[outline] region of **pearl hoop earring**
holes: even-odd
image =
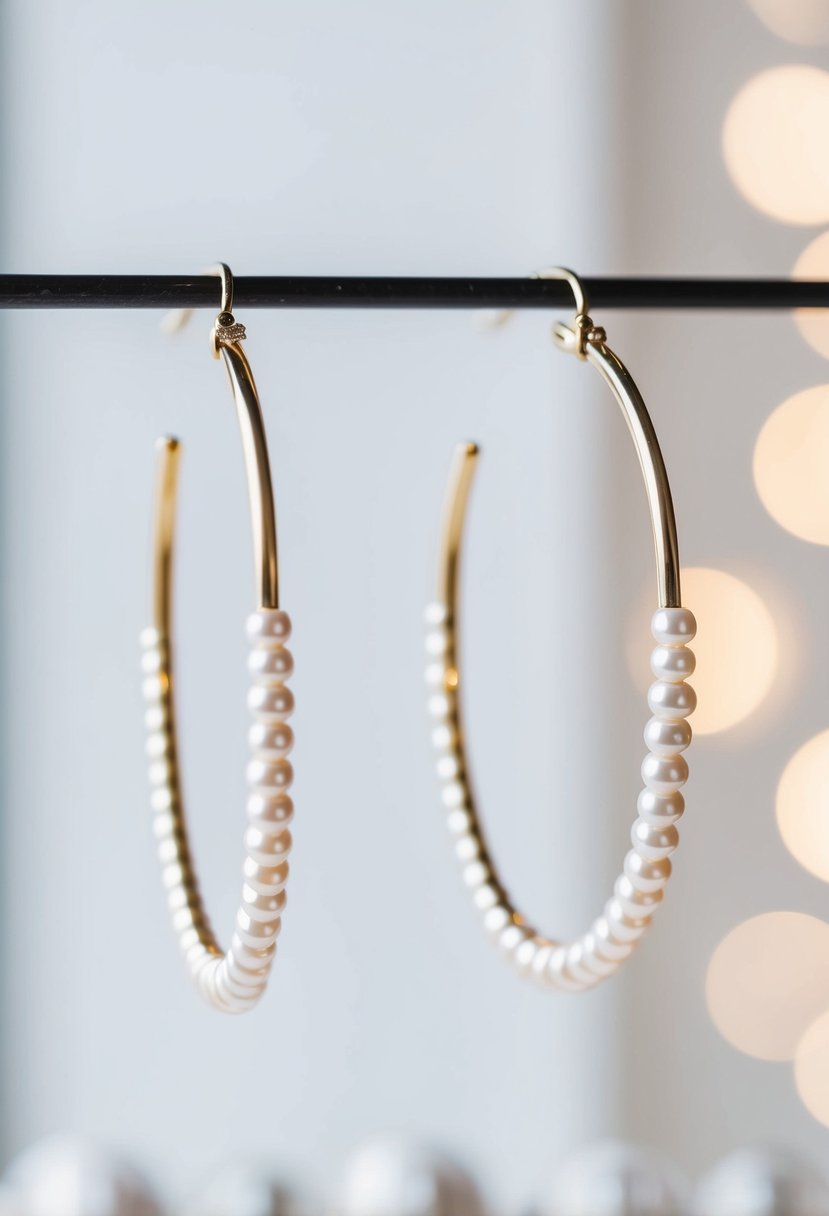
[[[247,335],[232,313],[233,282],[230,270],[222,264],[216,270],[222,285],[221,310],[210,333],[212,354],[223,359],[230,383],[241,433],[250,501],[257,586],[257,608],[248,619],[250,690],[248,702],[253,721],[249,732],[248,797],[241,899],[228,952],[221,951],[204,911],[187,834],[180,779],[175,712],[171,624],[173,542],[180,444],[169,436],[158,441],[153,554],[153,625],[142,632],[144,685],[153,824],[172,921],[185,962],[199,992],[209,1005],[226,1013],[242,1013],[253,1007],[264,992],[275,953],[285,899],[293,806],[287,791],[294,775],[288,757],[294,736],[287,722],[295,703],[286,681],[293,671],[293,659],[285,644],[291,633],[290,617],[279,608],[276,527],[270,468],[262,412],[250,366],[240,344]],[[168,329],[180,327],[187,312],[177,314]]]
[[[622,411],[637,452],[645,484],[654,537],[659,605],[650,624],[656,644],[650,662],[655,681],[647,693],[651,716],[643,732],[648,751],[641,768],[644,783],[631,832],[632,844],[611,898],[587,933],[567,944],[543,936],[517,911],[498,875],[472,795],[462,723],[458,634],[459,566],[467,503],[479,451],[475,444],[461,445],[456,451],[446,502],[439,562],[437,600],[426,610],[429,708],[435,723],[432,734],[443,798],[465,882],[489,932],[520,971],[546,988],[581,992],[613,974],[630,955],[649,926],[671,872],[670,855],[679,843],[676,823],[685,809],[681,789],[689,773],[682,753],[692,740],[688,717],[696,705],[696,696],[684,679],[694,673],[695,659],[687,645],[697,630],[692,612],[681,606],[679,561],[675,521],[669,484],[657,438],[643,400],[628,371],[606,343],[605,331],[592,323],[582,284],[573,272],[556,267],[538,276],[566,280],[573,290],[577,314],[572,327],[558,322],[553,329],[554,344],[596,367],[609,387]]]

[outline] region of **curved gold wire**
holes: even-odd
[[[444,508],[439,554],[436,610],[443,615],[434,622],[442,629],[441,686],[447,731],[442,737],[451,762],[447,778],[464,791],[465,819],[463,829],[475,844],[470,851],[481,863],[480,873],[488,875],[484,889],[488,903],[481,907],[498,906],[512,924],[553,950],[559,943],[545,938],[527,924],[508,896],[487,844],[484,828],[477,810],[466,751],[462,717],[459,642],[460,575],[463,540],[469,497],[480,453],[477,443],[467,443],[457,446],[450,473]],[[595,366],[613,392],[633,439],[646,488],[656,557],[659,607],[681,606],[679,555],[673,506],[667,475],[655,431],[640,392],[625,366],[607,345],[604,331],[594,325],[587,312],[587,299],[577,275],[563,269],[542,272],[542,276],[567,279],[573,289],[577,313],[573,326],[557,323],[552,334],[559,348],[574,353]]]
[[[172,828],[170,835],[172,846],[170,885],[182,891],[186,908],[178,916],[187,916],[200,946],[213,956],[222,954],[203,907],[189,842],[182,794],[177,739],[173,643],[173,578],[177,489],[182,447],[178,439],[169,435],[157,441],[152,552],[152,643],[161,657],[158,673],[160,713],[155,728],[164,742],[166,772],[163,784]],[[211,341],[224,361],[233,396],[241,434],[251,516],[258,607],[269,609],[279,608],[277,544],[273,490],[263,416],[250,365],[239,343],[245,338],[244,327],[238,324],[230,311],[233,296],[232,275],[223,263],[216,271],[222,282],[221,310],[211,332]]]

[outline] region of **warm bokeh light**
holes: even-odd
[[[811,873],[825,881],[829,881],[829,731],[824,731],[810,740],[795,753],[785,768],[778,786],[776,809],[778,826],[785,845],[797,861]]]
[[[815,279],[823,281],[829,280],[829,232],[824,232],[809,244],[800,255],[793,269],[792,277],[796,279]],[[829,358],[829,313],[824,309],[798,309],[794,314],[796,324],[802,336],[811,347],[824,357]]]
[[[706,997],[710,1015],[721,1034],[741,1052],[764,1060],[793,1060],[806,1027],[829,1008],[829,923],[797,912],[771,912],[751,918],[737,926],[723,939],[712,956],[706,979]]]
[[[690,567],[682,571],[682,599],[696,616],[698,631],[692,646],[698,662],[691,682],[697,693],[697,708],[691,720],[695,735],[711,734],[727,729],[744,720],[761,704],[771,687],[777,668],[778,654],[777,633],[773,618],[760,596],[743,581],[722,570],[703,567]]]
[[[748,82],[736,96],[727,113],[723,130],[723,152],[726,165],[736,187],[748,202],[760,211],[779,221],[795,224],[815,224],[829,221],[829,159],[826,155],[825,131],[829,128],[829,74],[817,68],[803,65],[789,65],[764,71]]]
[[[811,1024],[802,1037],[796,1049],[794,1072],[797,1091],[804,1105],[817,1120],[829,1127],[829,1009]]]
[[[797,393],[777,407],[762,427],[755,446],[753,468],[756,489],[766,510],[785,529],[802,539],[819,544],[829,544],[829,385],[818,385]]]
[[[807,45],[816,45],[829,42],[829,5],[826,0],[747,0],[749,6],[772,33],[789,42]]]

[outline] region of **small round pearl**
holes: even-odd
[[[653,674],[657,679],[672,682],[682,682],[695,671],[695,657],[691,650],[683,646],[657,646],[652,652],[650,661]]]
[[[445,755],[441,755],[436,762],[436,771],[439,778],[445,781],[451,780],[459,776],[461,771],[461,766],[458,758],[453,752]]]
[[[521,926],[514,923],[509,923],[501,932],[498,936],[497,943],[499,948],[506,954],[511,955],[527,937],[527,931]]]
[[[532,966],[536,954],[538,949],[538,944],[534,938],[528,937],[524,937],[515,950],[514,955],[515,963],[518,968],[522,970],[529,970]]]
[[[427,634],[425,642],[425,647],[427,654],[435,658],[439,658],[445,655],[449,647],[449,638],[447,633],[442,629],[435,629]]]
[[[169,784],[172,774],[168,759],[164,758],[155,760],[149,764],[147,771],[149,781],[152,786],[165,786]]]
[[[433,694],[428,701],[428,710],[431,716],[437,719],[446,719],[450,714],[452,709],[449,698],[445,692],[439,692]]]
[[[286,612],[278,609],[267,609],[263,608],[251,614],[248,618],[246,624],[246,630],[249,641],[255,645],[282,644],[290,638],[292,629],[290,618]]]
[[[166,728],[168,724],[168,717],[165,706],[161,704],[152,704],[146,710],[144,716],[145,729],[149,732],[158,731]]]
[[[285,758],[292,750],[294,743],[294,735],[290,726],[286,723],[255,722],[250,726],[248,734],[249,749],[267,759],[278,759]]]
[[[280,838],[282,834],[276,834],[265,832],[254,826],[249,826],[246,831],[244,838],[245,848],[250,858],[258,864],[265,866],[271,866],[281,862],[284,856],[283,843]]]
[[[474,836],[469,834],[465,834],[458,837],[455,843],[455,852],[458,859],[463,863],[468,863],[476,860],[479,858],[481,850],[479,840]]]
[[[253,947],[245,944],[234,930],[231,940],[230,949],[235,957],[250,970],[260,967],[269,966],[276,951],[276,940]]]
[[[678,847],[679,837],[676,826],[656,827],[641,819],[637,819],[634,823],[631,830],[631,841],[638,854],[648,860],[658,860],[668,856]]]
[[[558,946],[552,950],[547,960],[545,976],[546,981],[551,987],[565,991],[581,991],[583,986],[569,976],[568,969],[568,949],[564,946]]]
[[[275,911],[281,913],[286,903],[286,896],[284,890],[289,874],[289,866],[285,860],[292,845],[290,834],[286,832],[282,841],[281,861],[275,856],[273,860],[275,864],[263,865],[254,861],[251,857],[247,857],[243,864],[243,874],[246,883],[256,891],[278,897],[279,904]]]
[[[243,906],[237,910],[236,921],[236,932],[242,942],[256,948],[270,943],[275,942],[278,932],[277,922],[273,920],[265,921],[260,921],[253,918]]]
[[[276,648],[259,648],[252,650],[248,657],[248,669],[252,677],[259,685],[279,685],[289,678],[295,668],[292,653],[286,648],[281,646]]]
[[[172,790],[167,786],[151,789],[150,800],[151,808],[156,812],[163,812],[169,810],[173,806],[175,801]]]
[[[696,621],[691,611],[681,606],[671,608],[660,608],[654,614],[651,621],[651,629],[654,639],[663,645],[672,646],[682,645],[691,641],[696,633]]]
[[[153,732],[148,735],[145,742],[145,753],[151,759],[155,759],[166,756],[170,750],[171,746],[171,741],[169,735],[165,732]]]
[[[475,889],[488,881],[490,874],[488,866],[479,860],[476,860],[463,867],[462,876],[465,885],[471,889]]]
[[[168,690],[168,681],[165,675],[159,674],[154,674],[145,677],[142,683],[142,692],[145,700],[151,703],[161,701],[164,699]]]
[[[466,809],[459,808],[450,812],[447,818],[447,825],[452,836],[459,836],[466,833],[472,829],[473,825],[472,817]]]
[[[147,675],[151,675],[156,674],[164,670],[164,661],[161,654],[158,649],[154,648],[146,650],[142,655],[141,660],[141,669]]]
[[[248,708],[255,718],[264,721],[279,721],[290,716],[294,709],[294,698],[289,688],[282,686],[271,686],[255,685],[249,690],[247,700]]]
[[[253,758],[249,762],[246,770],[248,783],[253,787],[266,790],[282,790],[287,788],[291,785],[293,778],[293,769],[291,763],[286,759],[281,759],[270,761],[257,758]]]
[[[642,780],[649,789],[661,794],[671,792],[682,786],[688,780],[688,765],[682,756],[666,757],[649,754],[644,758],[641,768]]]
[[[658,680],[650,686],[648,693],[648,703],[652,713],[657,717],[668,720],[677,720],[688,716],[696,709],[697,700],[696,693],[692,687],[682,682],[670,682]]]
[[[500,935],[504,929],[512,923],[511,917],[509,911],[501,905],[497,904],[485,912],[483,919],[484,927],[487,932],[493,935]]]
[[[487,911],[497,904],[499,897],[499,893],[495,886],[490,883],[486,883],[473,890],[473,902],[480,911]]]
[[[617,941],[628,942],[638,941],[650,925],[650,917],[632,918],[627,915],[619,900],[613,898],[605,904],[604,914],[613,936]]]
[[[294,808],[292,800],[287,793],[270,794],[257,790],[249,795],[247,802],[247,812],[249,823],[266,835],[280,835],[293,818]]]
[[[572,943],[566,948],[566,957],[565,974],[578,989],[590,986],[594,983],[594,978],[586,964],[583,941],[579,940]]]
[[[282,905],[279,900],[279,893],[266,893],[256,890],[245,882],[242,888],[242,901],[246,911],[250,917],[263,923],[271,921],[276,925]]]
[[[594,923],[591,931],[595,940],[595,953],[598,958],[607,961],[620,962],[628,958],[633,951],[634,943],[617,941],[605,916],[600,916]]]
[[[166,643],[159,631],[154,627],[149,626],[142,629],[139,637],[139,643],[142,649],[146,650],[160,647]]]
[[[454,781],[446,784],[441,791],[441,799],[445,807],[450,810],[466,805],[466,790],[464,784]]]
[[[443,752],[453,749],[457,740],[457,735],[453,726],[447,723],[443,723],[433,728],[431,735],[432,743],[435,750]]]
[[[435,602],[428,605],[424,613],[424,618],[427,625],[434,626],[445,624],[448,620],[449,614],[448,608],[444,603]]]
[[[601,958],[597,952],[597,940],[592,930],[585,934],[583,939],[584,959],[584,965],[586,969],[598,978],[603,979],[615,973],[618,968],[617,962]]]
[[[437,662],[428,664],[424,674],[427,685],[434,688],[441,688],[445,687],[446,681],[446,669],[443,663]]]
[[[675,755],[685,750],[691,742],[691,728],[687,721],[682,719],[671,721],[666,721],[653,716],[644,727],[644,741],[652,753],[664,756]]]
[[[658,827],[666,826],[677,821],[684,812],[685,806],[684,797],[678,789],[665,793],[659,793],[647,787],[640,792],[637,803],[637,807],[640,818]]]
[[[668,858],[652,861],[645,859],[632,848],[626,855],[624,863],[624,873],[629,879],[634,888],[645,893],[654,892],[663,888],[670,877],[672,870],[671,862]]]
[[[626,915],[635,920],[651,916],[659,906],[663,898],[663,889],[650,892],[643,892],[634,887],[627,875],[622,874],[617,879],[614,885],[614,895]]]

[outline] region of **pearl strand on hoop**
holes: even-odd
[[[294,775],[288,756],[293,746],[293,733],[287,721],[294,709],[294,698],[286,683],[293,670],[293,658],[285,644],[291,634],[291,622],[284,610],[260,608],[248,618],[247,631],[251,649],[248,662],[252,683],[247,699],[250,713],[247,818],[242,890],[229,949],[222,955],[203,909],[186,834],[180,788],[172,710],[172,668],[169,643],[155,627],[146,629],[141,635],[149,769],[153,823],[173,927],[193,981],[206,1002],[225,1012],[241,1013],[251,1008],[263,994],[275,955],[286,898],[293,804],[288,792]]]
[[[529,925],[508,898],[486,846],[469,785],[461,731],[459,675],[455,654],[455,627],[446,604],[434,603],[426,609],[429,709],[434,721],[432,736],[443,800],[464,880],[490,934],[520,972],[543,987],[581,992],[617,972],[649,927],[671,873],[670,857],[680,841],[676,825],[685,808],[681,791],[689,772],[682,753],[692,741],[688,717],[696,706],[696,695],[684,679],[694,673],[695,657],[687,645],[697,632],[693,613],[682,607],[659,608],[652,618],[651,631],[657,644],[650,657],[654,680],[647,697],[652,716],[643,731],[648,750],[641,769],[644,786],[637,803],[638,814],[631,828],[631,845],[610,899],[587,933],[567,944],[546,938]]]

